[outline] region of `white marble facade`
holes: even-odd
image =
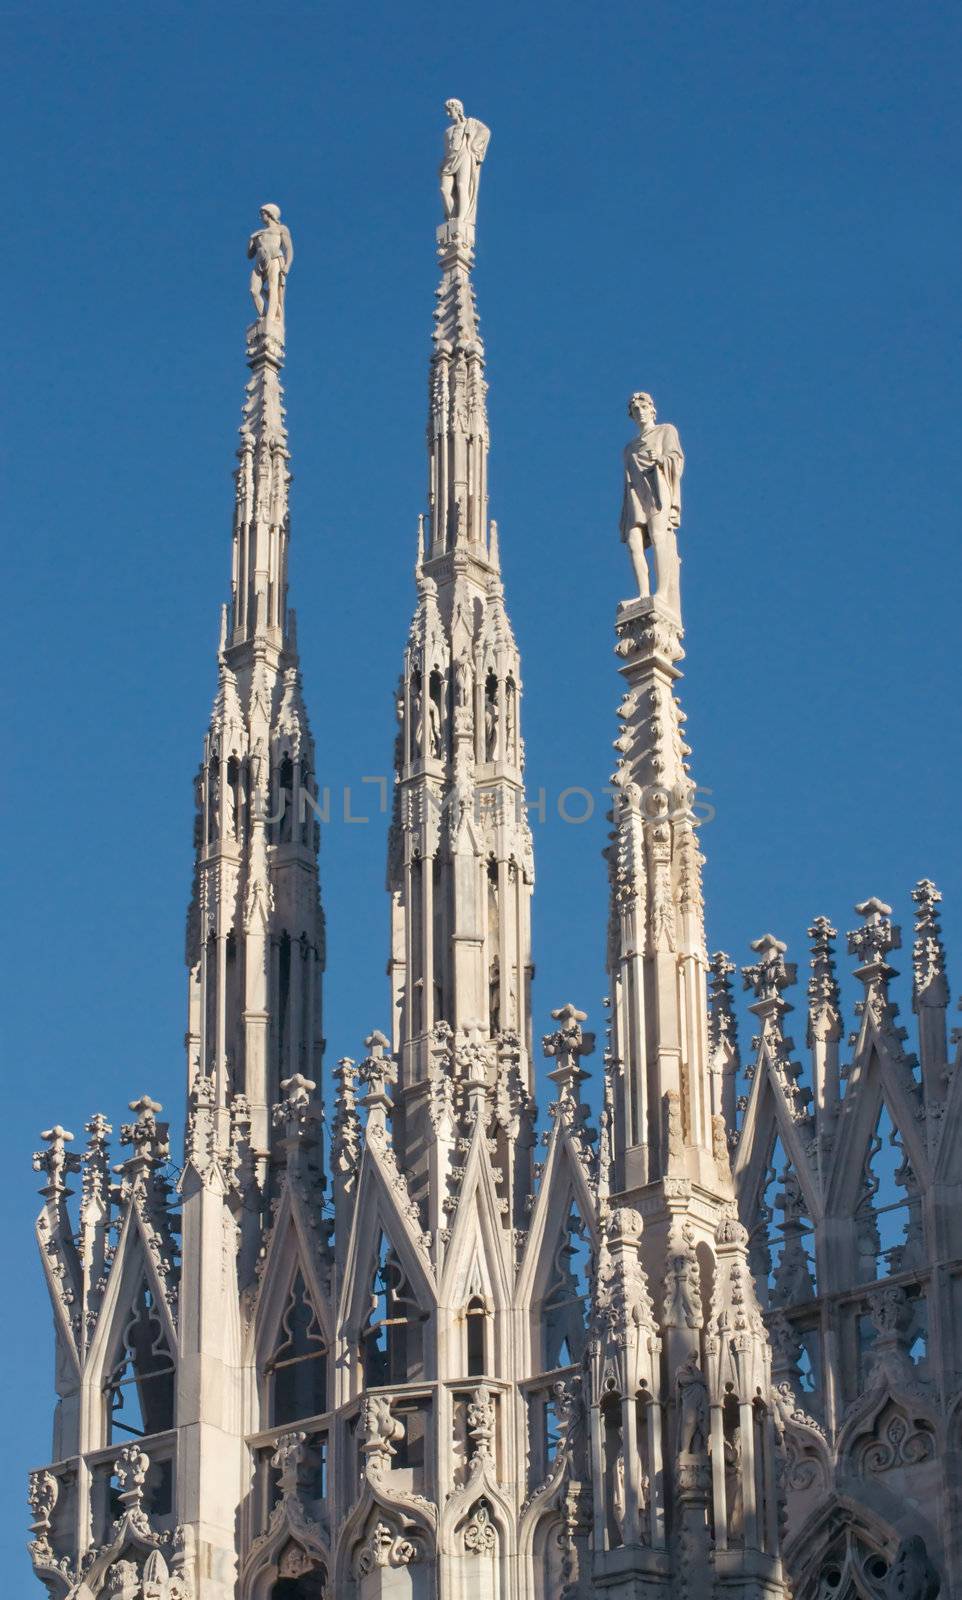
[[[498,532],[489,515],[485,361],[472,284],[480,179],[490,131],[451,99],[441,167],[440,275],[429,376],[427,506],[417,542],[415,608],[396,692],[395,793],[388,845],[392,1038],[369,1032],[359,1059],[339,1059],[323,1133],[321,1006],[325,934],[319,893],[316,765],[287,590],[289,456],[281,385],[292,236],[271,203],[249,243],[254,305],[236,476],[231,600],[223,613],[215,699],[196,785],[195,869],[188,923],[187,1134],[175,1167],[157,1102],[134,1100],[113,1167],[106,1117],[92,1116],[82,1146],[59,1124],[42,1134],[39,1240],[55,1320],[57,1403],[51,1461],[31,1475],[32,1561],[53,1600],[701,1600],[867,1600],[962,1591],[962,1389],[961,1077],[946,1041],[947,984],[934,885],[915,889],[915,1058],[887,990],[898,933],[881,901],[865,901],[849,943],[865,993],[845,1060],[832,927],[814,922],[805,1069],[783,1027],[795,971],[777,938],[760,939],[745,975],[758,1025],[744,1098],[728,958],[707,955],[693,786],[680,699],[681,441],[643,392],[630,399],[639,436],[626,447],[621,527],[639,594],[617,607],[614,647],[621,681],[610,847],[609,1004],[596,1127],[583,1090],[596,1041],[576,1005],[559,1003],[544,1041],[553,1096],[541,1120],[534,1096],[530,913],[535,868],[525,800],[521,665],[502,586]],[[897,1207],[879,1201],[882,1146],[896,1155]]]

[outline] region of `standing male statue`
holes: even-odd
[[[651,589],[645,552],[650,546],[654,552],[657,597],[680,619],[680,567],[676,535],[680,520],[680,485],[685,461],[676,427],[668,423],[657,424],[655,405],[649,394],[636,391],[628,402],[628,415],[638,423],[638,436],[624,448],[624,493],[620,527],[622,540],[628,545],[641,597],[650,596]]]
[[[290,230],[281,221],[280,207],[269,202],[259,209],[263,227],[252,234],[249,241],[247,255],[254,263],[250,281],[250,290],[257,314],[268,322],[279,322],[283,327],[285,287],[294,254]],[[266,287],[266,314],[264,295]]]
[[[445,109],[452,120],[445,131],[444,157],[440,169],[440,186],[446,220],[475,224],[480,170],[490,139],[490,129],[476,118],[465,118],[463,104],[453,97],[446,102]]]

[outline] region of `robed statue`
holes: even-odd
[[[453,98],[446,102],[445,109],[451,120],[445,131],[444,155],[440,169],[440,186],[446,220],[475,225],[480,171],[490,139],[490,129],[478,119],[466,117],[461,101]]]
[[[628,414],[638,425],[638,435],[624,449],[624,490],[620,529],[622,539],[628,546],[641,597],[652,594],[645,551],[653,549],[656,581],[655,595],[680,619],[680,570],[676,534],[680,521],[681,500],[680,485],[685,461],[677,430],[671,423],[657,423],[654,403],[649,393],[637,392],[629,398]]]
[[[913,1534],[903,1539],[899,1546],[885,1583],[884,1592],[888,1600],[936,1600],[941,1590],[941,1578],[929,1559],[925,1541],[919,1534]]]
[[[281,221],[280,207],[269,202],[259,209],[263,226],[251,235],[248,246],[247,255],[254,263],[250,281],[250,290],[257,314],[267,322],[279,323],[283,328],[285,287],[294,254],[290,230]]]

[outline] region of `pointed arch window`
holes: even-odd
[[[277,780],[277,803],[276,807],[277,821],[276,825],[277,829],[276,838],[279,843],[291,842],[294,837],[294,809],[295,805],[294,786],[294,766],[290,756],[286,753],[279,764]]]
[[[421,1376],[423,1368],[422,1343],[422,1326],[424,1318],[396,1252],[382,1233],[378,1245],[377,1260],[371,1282],[369,1307],[360,1338],[361,1357],[366,1384],[376,1386],[408,1381]]]
[[[791,1306],[813,1298],[816,1293],[816,1269],[814,1228],[795,1168],[784,1148],[780,1136],[776,1135],[760,1184],[755,1214],[758,1219],[750,1234],[749,1259],[755,1280],[771,1307]]]
[[[858,1281],[864,1282],[915,1268],[924,1263],[925,1251],[920,1188],[899,1132],[883,1100],[865,1157],[861,1191],[855,1210],[855,1225]]]
[[[279,1330],[277,1345],[266,1367],[266,1374],[269,1386],[269,1409],[272,1426],[280,1426],[324,1413],[327,1408],[327,1345],[301,1271],[297,1270],[294,1278]]]
[[[565,1224],[558,1237],[546,1290],[541,1306],[541,1322],[543,1330],[545,1369],[549,1370],[579,1363],[584,1353],[589,1301],[589,1247],[584,1223],[573,1201],[569,1206]]]
[[[213,843],[220,837],[220,760],[215,754],[209,761],[207,787],[207,843]]]
[[[476,1294],[469,1300],[465,1312],[466,1336],[466,1369],[468,1377],[484,1376],[488,1370],[487,1359],[487,1349],[488,1309],[482,1296]]]
[[[123,1332],[120,1349],[104,1385],[107,1416],[107,1444],[125,1436],[141,1437],[167,1431],[174,1426],[175,1366],[161,1316],[149,1288],[142,1281]]]

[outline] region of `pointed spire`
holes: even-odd
[[[290,234],[275,205],[261,207],[262,228],[252,235],[247,252],[255,263],[250,286],[258,318],[247,330],[247,358],[251,373],[242,415],[236,486],[230,644],[236,646],[259,635],[280,646],[285,642],[287,580],[289,455],[280,375],[284,358],[284,303],[287,277],[293,257]]]
[[[926,1097],[940,1099],[944,1094],[947,1075],[946,1011],[949,1001],[949,990],[938,906],[943,898],[933,882],[923,878],[912,891],[916,921],[913,949],[913,1008],[919,1019],[919,1046]]]
[[[488,427],[485,402],[484,354],[470,273],[474,260],[475,224],[479,175],[490,132],[478,119],[466,118],[458,100],[446,103],[453,120],[446,131],[445,156],[441,171],[441,189],[446,219],[437,231],[437,246],[442,275],[438,289],[429,386],[428,448],[429,452],[430,559],[436,559],[457,546],[466,547],[482,561],[486,561]]]
[[[708,1021],[709,1055],[709,1071],[721,1076],[720,1095],[716,1098],[713,1094],[713,1104],[719,1104],[728,1130],[735,1131],[736,1083],[740,1065],[738,1034],[731,983],[732,974],[736,971],[736,965],[724,951],[717,951],[710,957],[708,987],[709,1016]]]
[[[835,964],[835,943],[837,931],[825,916],[818,916],[807,931],[812,942],[811,973],[807,989],[809,1005],[807,1042],[812,1054],[816,1114],[821,1149],[831,1134],[831,1125],[839,1109],[839,1044],[843,1030],[840,1006],[840,993]]]
[[[901,928],[890,920],[892,908],[875,896],[855,905],[855,912],[864,919],[863,926],[848,933],[848,951],[861,961],[855,972],[865,989],[865,997],[855,1008],[863,1020],[863,1028],[871,1022],[885,1039],[893,1059],[902,1066],[904,1085],[908,1094],[915,1098],[920,1094],[915,1072],[916,1062],[914,1055],[904,1049],[906,1029],[897,1023],[899,1007],[890,997],[889,984],[898,974],[886,959],[890,951],[901,949]],[[850,1036],[852,1044],[857,1042],[858,1034]]]

